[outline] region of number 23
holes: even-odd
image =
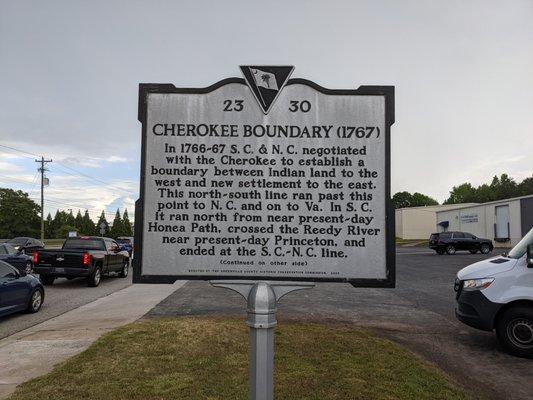
[[[224,104],[223,112],[224,111],[234,111],[238,112],[242,111],[244,107],[243,104],[243,100],[237,100],[239,99],[235,100],[224,100],[223,104]]]

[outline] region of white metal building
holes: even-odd
[[[437,211],[449,210],[476,204],[477,203],[466,203],[464,204],[442,205],[415,207],[396,209],[395,212],[395,221],[396,237],[404,239],[419,239],[424,240],[429,238],[430,234],[435,232],[437,221]]]
[[[513,247],[533,226],[533,195],[519,197],[496,201],[481,204],[464,206],[450,210],[445,210],[437,211],[437,224],[435,228],[438,232],[447,231],[460,231],[467,232],[479,237],[493,240],[495,244],[504,247]]]

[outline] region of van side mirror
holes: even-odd
[[[529,244],[527,248],[526,263],[526,264],[528,268],[533,268],[533,244]]]

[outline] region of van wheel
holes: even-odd
[[[468,251],[472,254],[475,254],[479,251],[476,249],[472,249]]]
[[[529,358],[533,358],[533,309],[521,306],[509,308],[499,319],[496,326],[496,333],[501,344],[512,354],[520,357]]]
[[[44,286],[45,285],[49,286],[53,285],[54,281],[55,281],[55,277],[46,275],[40,275],[40,279]]]
[[[87,285],[90,287],[97,287],[100,283],[102,275],[101,271],[101,267],[97,266],[95,270],[92,275],[90,275],[87,279]]]
[[[489,245],[487,244],[482,244],[480,248],[481,253],[484,254],[488,254],[491,250]]]
[[[455,246],[451,245],[448,245],[446,248],[446,252],[448,255],[452,255],[456,253],[456,249]]]

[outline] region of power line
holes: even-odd
[[[107,182],[91,176],[75,169],[64,164],[58,161],[57,163],[66,168],[75,172],[79,175],[103,184],[107,185],[107,187],[115,188],[117,190],[125,192],[132,194],[136,194],[135,193],[129,190],[121,188],[114,186]]]
[[[0,144],[0,148],[1,147],[16,151],[20,153],[26,154],[31,156],[33,157],[28,157],[26,158],[40,157],[39,155],[32,153],[19,149],[12,147]]]
[[[98,181],[105,184],[106,184],[106,188],[107,188],[111,187],[116,189],[115,191],[111,190],[112,193],[119,194],[120,196],[124,196],[124,193],[119,193],[118,191],[128,192],[126,193],[135,195],[136,193],[131,191],[113,186],[103,181]],[[53,173],[58,173],[64,174],[62,173],[72,176],[78,176],[81,174],[74,174],[64,170],[58,170],[56,171],[50,171]],[[64,165],[59,162],[58,163],[62,165]],[[84,176],[82,175],[82,177],[86,177]]]
[[[118,187],[111,184],[110,183],[94,177],[90,175],[77,170],[73,168],[68,166],[61,162],[56,160],[56,163],[74,172],[79,175],[84,177],[88,179],[91,179],[99,183],[107,185],[107,187],[114,188],[119,191],[120,191],[135,195],[136,193],[129,190]],[[6,148],[23,154],[30,155],[36,157],[43,157],[36,154],[20,149],[10,146],[0,145],[0,147]],[[31,157],[26,157],[29,158]]]

